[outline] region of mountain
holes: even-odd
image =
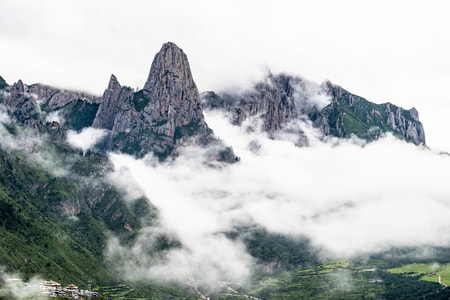
[[[324,134],[341,138],[348,138],[354,135],[365,140],[374,140],[387,132],[418,145],[425,145],[425,134],[416,109],[405,110],[390,103],[376,104],[349,92],[337,85],[327,82],[317,85],[302,78],[284,74],[275,75],[269,74],[265,80],[254,85],[253,89],[242,92],[207,92],[200,94],[194,81],[186,54],[175,43],[167,42],[155,56],[146,82],[143,89],[136,91],[120,84],[115,76],[111,75],[110,82],[102,97],[98,97],[84,93],[56,89],[42,84],[26,85],[20,80],[9,87],[2,78],[0,84],[6,92],[4,102],[8,112],[17,122],[36,129],[43,128],[53,121],[53,128],[61,128],[63,134],[67,129],[78,130],[88,127],[107,130],[108,134],[104,141],[97,146],[98,150],[107,151],[116,151],[141,157],[150,152],[162,160],[172,156],[177,156],[177,147],[193,144],[202,146],[215,145],[215,151],[209,153],[209,159],[221,161],[234,162],[237,158],[231,149],[216,138],[204,119],[203,109],[227,111],[231,115],[230,120],[234,125],[241,125],[246,118],[258,116],[262,119],[262,129],[272,135],[294,120],[308,120]],[[307,138],[301,129],[295,128],[298,139],[297,145],[308,145]]]
[[[309,82],[302,78],[283,74],[277,75],[269,74],[264,81],[256,83],[252,89],[240,93],[226,92],[218,93],[205,91],[202,95],[205,108],[212,110],[221,110],[230,113],[230,121],[236,125],[240,125],[246,118],[257,116],[263,120],[262,129],[271,134],[285,127],[290,122],[296,120],[308,120],[326,136],[333,136],[341,138],[348,138],[353,135],[366,140],[375,140],[388,131],[398,137],[418,145],[425,145],[425,134],[416,109],[405,110],[390,103],[382,104],[375,104],[359,96],[352,94],[341,87],[328,81],[319,85]],[[298,145],[307,145],[308,141],[301,130],[297,129],[299,140]]]
[[[325,91],[331,98],[331,103],[322,109],[318,116],[313,118],[314,126],[318,128],[325,134],[340,137],[348,137],[355,135],[360,138],[371,140],[377,139],[382,134],[386,132],[390,132],[394,135],[407,141],[419,145],[425,145],[425,134],[423,126],[418,117],[418,111],[414,108],[407,110],[389,103],[379,104],[374,104],[359,96],[352,94],[341,87],[333,84],[330,82],[323,83]]]
[[[87,127],[107,130],[109,133],[106,139],[98,148],[103,151],[116,151],[142,157],[147,153],[151,153],[163,160],[172,155],[176,155],[178,146],[194,144],[199,146],[214,145],[216,150],[208,152],[210,160],[233,162],[237,159],[231,148],[226,146],[214,136],[213,132],[206,124],[203,113],[200,94],[193,79],[187,57],[182,50],[172,43],[166,43],[155,57],[144,89],[137,91],[120,85],[116,77],[112,74],[108,87],[101,98],[84,93],[61,90],[40,84],[26,85],[20,80],[9,87],[2,81],[6,92],[5,105],[9,114],[20,124],[37,129],[44,127],[46,123],[57,120],[55,126],[78,131]]]
[[[176,44],[165,43],[155,56],[143,89],[137,90],[121,85],[115,75],[111,75],[108,86],[101,97],[85,93],[60,89],[41,84],[28,85],[19,80],[10,86],[0,76],[0,237],[0,265],[7,272],[18,273],[27,280],[37,274],[44,278],[84,286],[89,280],[96,286],[104,287],[105,298],[155,299],[206,298],[208,294],[191,282],[178,283],[146,280],[132,282],[115,272],[114,263],[105,256],[109,237],[117,237],[117,244],[127,250],[122,256],[125,265],[133,266],[136,254],[143,250],[147,260],[139,263],[145,264],[165,259],[169,249],[183,250],[183,240],[174,234],[158,231],[152,226],[160,221],[158,209],[144,195],[130,201],[122,187],[116,186],[110,176],[113,168],[110,152],[125,153],[140,159],[150,152],[161,161],[174,162],[184,146],[194,145],[206,149],[207,160],[224,162],[225,169],[239,160],[231,148],[215,137],[204,116],[204,109],[226,112],[235,126],[242,126],[251,119],[274,139],[279,131],[288,130],[296,135],[298,146],[308,146],[307,134],[295,122],[302,122],[316,128],[325,137],[349,138],[353,136],[372,142],[387,132],[416,145],[425,145],[425,134],[416,109],[405,110],[390,103],[375,104],[328,81],[318,85],[299,77],[283,74],[270,74],[248,91],[207,92],[200,94],[194,81],[186,54]],[[270,232],[258,225],[245,223],[233,226],[233,230],[218,233],[213,239],[236,242],[251,259],[256,276],[254,288],[232,283],[220,283],[226,287],[212,291],[212,298],[254,297],[268,299],[283,295],[289,299],[301,294],[323,298],[333,298],[324,287],[325,283],[335,288],[342,299],[349,299],[345,291],[336,288],[333,275],[344,270],[362,278],[358,283],[358,295],[383,297],[388,285],[374,285],[379,279],[395,281],[394,275],[382,271],[368,275],[362,271],[373,262],[366,261],[343,268],[344,263],[321,265],[322,254],[308,237],[293,237]],[[107,133],[100,142],[87,151],[76,150],[68,141],[68,136],[88,128],[101,130]],[[230,196],[225,189],[209,188],[210,180],[205,176],[200,184],[207,188],[199,192],[196,197],[225,199]],[[440,285],[424,283],[424,290],[439,293]],[[269,200],[277,196],[272,193],[257,192],[252,197],[265,197]],[[4,297],[2,286],[3,272],[0,268],[0,298]],[[375,258],[376,267],[388,268]],[[229,204],[238,211],[240,203]],[[141,241],[145,246],[141,249],[135,241]],[[106,294],[120,286],[116,294]],[[241,196],[254,193],[250,188]],[[370,284],[370,291],[363,291]],[[17,299],[8,295],[5,299]]]
[[[141,157],[150,151],[163,160],[173,153],[178,145],[194,144],[203,145],[217,144],[221,149],[214,154],[216,160],[234,161],[235,157],[230,148],[226,148],[214,137],[213,132],[206,124],[203,113],[200,95],[192,76],[188,60],[184,52],[173,43],[165,43],[154,59],[146,82],[142,90],[134,91],[130,88],[121,86],[114,75],[112,75],[108,87],[105,91],[92,127],[110,130],[111,133],[108,138],[106,149],[135,155]]]

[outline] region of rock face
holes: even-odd
[[[227,111],[231,116],[231,120],[233,124],[239,125],[250,116],[261,116],[264,130],[270,133],[285,127],[289,122],[297,119],[308,120],[325,135],[347,138],[353,135],[366,140],[373,140],[378,138],[386,132],[391,132],[396,136],[418,145],[425,144],[425,134],[416,109],[406,110],[389,103],[383,104],[377,104],[370,102],[363,98],[352,94],[340,87],[329,82],[325,82],[319,86],[300,78],[282,74],[277,76],[269,75],[264,81],[255,85],[253,89],[240,94],[207,92],[202,94],[205,107],[209,109],[218,109]],[[300,129],[296,132],[299,137],[299,145],[308,145],[308,141]]]
[[[36,102],[33,98],[29,93],[25,92],[25,86],[21,80],[13,84],[9,90],[9,94],[5,98],[5,105],[9,114],[15,118],[17,122],[22,123],[29,127],[37,129],[40,121],[40,109]]]
[[[241,125],[243,121],[250,117],[259,117],[262,121],[262,129],[271,135],[286,127],[287,123],[301,118],[316,117],[319,111],[327,102],[327,96],[322,87],[299,77],[295,77],[283,74],[277,75],[269,74],[264,81],[256,84],[251,90],[240,93],[224,93],[206,92],[202,94],[203,101],[206,108],[214,110],[224,110],[231,114],[231,122],[236,125]],[[300,128],[290,128],[291,132],[298,135],[297,146],[304,146],[308,145],[307,139],[303,132]]]
[[[285,122],[298,116],[294,101],[295,87],[300,84],[300,79],[282,75],[276,77],[269,75],[265,82],[261,82],[255,85],[254,90],[248,91],[241,94],[235,94],[229,93],[217,94],[213,92],[207,92],[202,95],[205,107],[209,109],[223,109],[231,113],[231,120],[234,125],[241,125],[244,120],[251,116],[261,115],[264,130],[269,131],[280,130]]]
[[[114,75],[111,75],[108,87],[105,91],[100,105],[95,118],[93,122],[93,127],[98,128],[102,128],[112,130],[114,125],[115,118],[120,109],[124,104],[126,99],[132,95],[132,91],[130,88],[122,87],[119,83]]]
[[[203,145],[219,142],[214,138],[212,130],[208,127],[204,119],[200,95],[193,79],[187,57],[182,50],[172,43],[166,43],[155,57],[143,90],[133,91],[129,88],[120,86],[116,78],[112,75],[108,88],[104,93],[98,112],[94,121],[94,127],[112,130],[106,145],[107,149],[131,154],[141,157],[151,151],[162,160],[175,152],[176,146],[191,143]],[[226,157],[230,157],[230,150],[225,150],[219,154],[219,160],[228,151]]]
[[[111,150],[131,154],[140,158],[151,151],[161,159],[176,154],[178,146],[192,144],[213,146],[208,153],[208,159],[231,162],[237,159],[232,150],[216,139],[204,119],[200,94],[193,79],[187,57],[182,50],[172,43],[165,43],[154,59],[144,89],[137,91],[121,85],[113,74],[102,98],[82,93],[62,90],[39,84],[27,86],[20,81],[10,86],[0,77],[0,90],[5,90],[0,95],[0,103],[4,102],[8,112],[19,124],[53,133],[58,133],[58,137],[63,137],[66,129],[80,130],[89,126],[108,130],[110,134],[99,148],[106,151]]]
[[[331,98],[331,103],[322,109],[322,110],[314,120],[314,125],[318,128],[325,134],[340,137],[348,137],[355,135],[361,138],[369,140],[377,139],[382,134],[386,132],[390,132],[396,136],[404,139],[417,145],[425,145],[425,135],[423,127],[418,117],[418,113],[416,109],[405,110],[390,103],[378,104],[372,103],[361,97],[352,94],[341,87],[326,81],[323,85],[327,93]]]
[[[425,134],[416,109],[405,110],[390,103],[374,104],[361,97],[352,94],[340,87],[329,82],[318,85],[301,78],[284,74],[276,75],[270,74],[250,90],[244,92],[228,93],[207,92],[200,95],[192,76],[188,60],[184,52],[174,44],[169,42],[163,45],[161,49],[155,56],[146,82],[143,89],[137,91],[121,85],[113,74],[102,98],[78,92],[62,90],[39,84],[27,86],[20,80],[10,86],[0,76],[0,103],[4,104],[8,112],[17,122],[36,129],[45,129],[62,140],[66,129],[80,130],[90,126],[107,130],[109,134],[99,147],[106,151],[117,151],[141,157],[150,152],[163,159],[176,154],[179,146],[192,144],[201,145],[211,145],[216,149],[209,154],[214,160],[236,161],[234,153],[215,138],[212,131],[205,122],[202,108],[223,110],[229,113],[233,124],[240,125],[250,118],[258,118],[263,130],[274,136],[282,129],[289,130],[289,134],[298,136],[297,146],[308,145],[308,141],[300,126],[290,126],[291,122],[305,121],[317,128],[325,135],[347,138],[354,135],[367,140],[374,140],[386,132],[391,132],[396,136],[419,145],[425,143]]]
[[[35,84],[27,86],[21,80],[5,88],[6,94],[4,101],[9,114],[14,117],[17,122],[33,128],[37,128],[45,126],[47,122],[51,122],[55,120],[47,120],[47,116],[51,113],[63,124],[65,128],[78,130],[91,125],[98,107],[98,98],[88,94],[77,92],[62,90],[39,84]]]

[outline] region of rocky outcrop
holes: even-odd
[[[423,127],[419,119],[417,110],[414,108],[407,110],[389,103],[379,104],[372,103],[363,98],[350,93],[341,87],[326,81],[323,85],[327,93],[331,98],[331,103],[322,109],[322,110],[314,120],[314,126],[318,128],[325,134],[340,137],[349,137],[353,135],[364,139],[371,140],[376,139],[385,132],[390,132],[396,136],[404,139],[417,145],[425,145],[425,135]]]
[[[163,159],[174,153],[178,146],[193,143],[203,145],[220,142],[214,138],[212,130],[208,127],[204,119],[200,95],[193,79],[187,57],[181,49],[172,43],[166,43],[156,55],[153,61],[144,89],[136,91],[120,86],[116,78],[112,76],[108,87],[103,96],[95,119],[93,123],[95,128],[102,128],[112,130],[107,142],[107,149],[131,154],[141,157],[150,152]],[[220,152],[218,159],[230,156]]]
[[[5,105],[9,113],[17,122],[33,128],[44,128],[47,122],[57,121],[55,120],[48,120],[47,116],[51,114],[57,116],[58,122],[62,124],[65,128],[78,130],[91,125],[98,107],[98,98],[91,95],[79,92],[62,90],[41,84],[25,85],[20,79],[18,82],[5,89]]]
[[[99,98],[89,94],[77,91],[63,90],[40,84],[35,84],[28,86],[28,91],[36,100],[45,116],[44,120],[51,122],[56,120],[46,118],[47,115],[52,114],[53,116],[57,116],[57,121],[61,123],[65,128],[75,130],[80,130],[83,128],[91,126],[99,106]]]
[[[25,91],[25,86],[21,80],[15,83],[8,89],[7,94],[5,98],[5,105],[8,112],[17,122],[22,123],[31,128],[37,129],[40,122],[40,109],[37,103],[33,97],[29,93]]]
[[[118,81],[115,75],[111,75],[111,77],[108,86],[103,95],[100,105],[93,123],[93,128],[102,128],[112,130],[114,125],[115,118],[117,114],[128,98],[132,95],[133,91],[129,88],[121,86]]]
[[[300,114],[305,113],[308,107],[299,105],[301,103],[296,103],[299,89],[305,84],[301,78],[283,75],[274,76],[270,74],[264,81],[256,84],[252,90],[241,93],[223,93],[217,94],[214,92],[204,92],[202,96],[205,108],[210,109],[217,109],[224,110],[231,113],[231,122],[236,125],[241,125],[243,121],[252,116],[260,116],[263,121],[263,129],[269,132],[276,130],[281,129],[286,122],[295,118]]]
[[[378,138],[386,132],[391,132],[398,137],[417,144],[425,144],[425,136],[423,127],[418,118],[417,109],[405,110],[389,103],[383,104],[376,104],[356,95],[350,93],[342,88],[327,81],[320,85],[316,85],[300,78],[282,74],[276,76],[270,75],[262,82],[255,85],[253,89],[242,93],[223,93],[207,92],[202,94],[205,107],[212,110],[217,109],[229,112],[232,124],[239,125],[249,117],[254,116],[261,117],[263,124],[263,130],[271,133],[284,128],[290,121],[298,119],[308,120],[325,135],[347,138],[353,135],[366,140],[373,140]],[[299,137],[298,145],[305,145],[309,144],[300,128],[296,133]]]
[[[275,75],[269,74],[264,81],[254,85],[253,89],[240,93],[226,93],[204,92],[202,96],[205,108],[212,110],[218,109],[224,110],[230,114],[231,122],[236,125],[241,125],[243,121],[250,117],[258,117],[262,119],[262,129],[270,134],[272,134],[285,127],[287,123],[293,120],[307,116],[313,116],[317,114],[322,105],[318,99],[324,94],[320,86],[307,81],[302,78],[290,76],[285,74]],[[295,133],[299,136],[298,145],[303,146],[308,144],[307,138],[299,127]]]
[[[73,91],[55,88],[47,85],[39,84],[33,84],[27,87],[27,92],[33,96],[40,105],[44,111],[53,112],[66,107],[76,100],[80,100],[85,101],[91,103],[97,103],[99,100],[99,98],[93,95],[86,93],[77,91]]]

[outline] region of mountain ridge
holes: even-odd
[[[232,162],[237,159],[231,148],[225,145],[214,136],[214,131],[207,125],[202,109],[226,111],[231,114],[230,121],[237,126],[250,116],[258,116],[263,121],[262,129],[272,135],[283,128],[292,120],[308,120],[326,136],[348,138],[354,135],[365,140],[376,140],[387,132],[416,145],[426,145],[424,128],[418,117],[418,111],[414,108],[406,110],[391,103],[376,104],[351,93],[339,86],[328,81],[318,85],[299,77],[285,74],[270,74],[262,81],[256,83],[252,89],[236,94],[232,92],[204,92],[200,94],[193,79],[187,56],[176,44],[169,42],[164,44],[159,52],[155,54],[144,88],[138,91],[120,84],[116,76],[112,74],[108,85],[101,98],[86,93],[63,90],[40,84],[25,85],[21,80],[9,86],[2,77],[0,84],[4,91],[4,102],[8,112],[18,122],[37,129],[45,127],[46,123],[54,121],[63,131],[67,129],[78,130],[88,127],[106,130],[108,134],[96,148],[103,151],[117,151],[141,157],[148,153],[152,153],[161,160],[177,155],[177,147],[193,144],[201,146],[214,145],[219,149],[210,155],[210,159]],[[302,130],[296,129],[299,147],[308,145],[308,139]]]
[[[262,129],[270,134],[285,127],[292,120],[306,120],[312,122],[313,126],[321,131],[324,136],[332,136],[340,138],[349,138],[353,135],[369,141],[376,140],[385,133],[390,132],[400,138],[418,145],[425,145],[425,132],[422,124],[419,120],[418,112],[415,108],[405,110],[390,103],[376,104],[351,93],[339,86],[327,81],[319,85],[310,82],[302,78],[282,73],[278,75],[270,74],[262,81],[256,83],[253,88],[236,94],[228,92],[202,92],[204,106],[211,110],[222,110],[230,113],[230,122],[238,126],[247,118],[253,116],[259,116],[263,122]],[[309,144],[303,131],[298,129],[296,133],[299,139],[297,144],[302,147]]]

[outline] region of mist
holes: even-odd
[[[349,258],[359,255],[383,251],[395,247],[433,247],[450,245],[450,238],[447,233],[450,223],[450,188],[447,183],[450,176],[450,157],[397,139],[389,134],[375,142],[367,143],[356,138],[346,140],[324,137],[307,122],[299,121],[286,127],[301,127],[309,140],[310,147],[297,147],[290,134],[280,134],[272,140],[263,132],[245,130],[254,125],[255,120],[249,120],[240,127],[230,125],[225,114],[205,112],[207,123],[226,144],[232,146],[236,154],[241,158],[239,163],[211,167],[201,159],[206,149],[191,147],[180,150],[180,156],[173,161],[160,163],[150,156],[140,160],[121,154],[109,155],[116,169],[112,175],[117,183],[125,187],[132,182],[140,192],[144,193],[160,213],[158,224],[146,229],[130,250],[112,238],[106,254],[110,257],[122,257],[123,261],[115,260],[116,266],[126,278],[136,279],[137,274],[143,278],[164,279],[213,285],[220,281],[245,282],[251,276],[255,263],[240,240],[231,240],[224,234],[240,226],[251,225],[261,226],[269,232],[294,237],[308,237],[313,245],[336,258]],[[181,246],[166,250],[162,256],[147,258],[152,232],[164,232],[180,242]]]
[[[103,129],[99,129],[90,127],[87,127],[80,131],[82,132],[77,132],[70,129],[67,134],[67,140],[69,144],[73,147],[77,149],[81,149],[85,154],[88,149],[90,149],[104,137],[107,133],[107,131]]]
[[[43,280],[37,276],[32,278],[26,282],[23,282],[18,274],[14,274],[10,273],[4,271],[0,265],[0,298],[13,299],[31,299],[40,298],[42,290],[41,289],[41,284]]]
[[[16,151],[22,154],[18,157],[25,159],[30,165],[40,167],[55,176],[66,176],[68,172],[66,167],[54,150],[46,143],[48,136],[38,134],[35,129],[17,126],[13,125],[14,121],[7,113],[4,105],[0,103],[0,133],[1,137],[0,142],[0,147],[7,152],[12,152]]]

